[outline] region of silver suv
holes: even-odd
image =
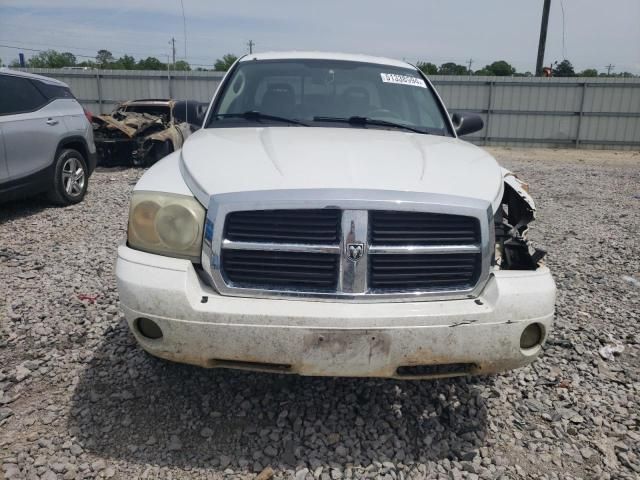
[[[74,97],[66,84],[51,78],[7,69],[0,69],[0,201],[15,198],[19,196],[46,192],[51,201],[57,204],[66,205],[81,202],[86,192],[89,178],[95,167],[96,161],[95,148],[89,112],[85,111]]]

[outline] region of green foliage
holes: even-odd
[[[558,77],[572,77],[576,76],[574,69],[570,61],[565,59],[561,62],[557,64],[553,70],[553,76]]]
[[[120,70],[132,70],[136,68],[136,63],[134,57],[125,54],[121,57],[109,65],[109,69]]]
[[[231,67],[238,57],[233,54],[225,54],[221,59],[217,59],[214,65],[214,69],[217,71],[227,71]]]
[[[468,71],[467,67],[463,65],[459,65],[453,62],[448,62],[441,65],[438,70],[438,74],[443,75],[467,75]]]
[[[191,69],[189,63],[183,60],[177,60],[173,66],[173,69],[177,71],[190,71]]]
[[[591,69],[586,69],[578,73],[577,75],[581,77],[596,77],[598,76],[598,72],[596,69],[590,68]]]
[[[142,59],[138,61],[136,68],[142,70],[166,70],[166,64],[162,63],[161,61],[154,57],[147,57],[146,59]]]
[[[97,52],[96,58],[96,62],[104,68],[109,64],[113,62],[114,58],[111,52],[107,50],[103,49],[102,49]]]
[[[418,69],[422,71],[425,75],[437,75],[438,73],[438,69],[437,65],[434,64],[429,62],[422,62],[418,61],[416,65]]]
[[[59,68],[71,66],[76,66],[76,56],[68,52],[58,52],[54,50],[48,50],[46,51],[40,52],[29,59],[26,65],[31,68]]]
[[[489,65],[485,66],[483,70],[490,72],[489,75],[498,76],[511,76],[516,73],[516,69],[507,62],[503,60],[499,60],[501,61],[496,61]]]

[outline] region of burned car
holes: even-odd
[[[180,101],[164,99],[145,99],[130,101],[120,104],[112,114],[93,116],[92,121],[99,165],[133,164],[135,166],[149,166],[170,153],[182,147],[184,140],[199,127],[207,104],[190,100]]]

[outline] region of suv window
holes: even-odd
[[[57,85],[54,85],[38,81],[34,82],[39,91],[49,100],[54,99],[61,99],[68,98],[75,99],[69,88]]]
[[[46,97],[38,90],[30,80],[12,75],[0,75],[0,115],[6,115],[34,111],[45,105],[48,101]]]

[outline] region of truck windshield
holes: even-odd
[[[265,60],[240,62],[225,82],[207,123],[207,127],[238,127],[259,124],[270,124],[282,126],[310,126],[395,129],[428,134],[450,135],[443,110],[432,89],[415,69],[352,61],[291,59],[287,60]]]

